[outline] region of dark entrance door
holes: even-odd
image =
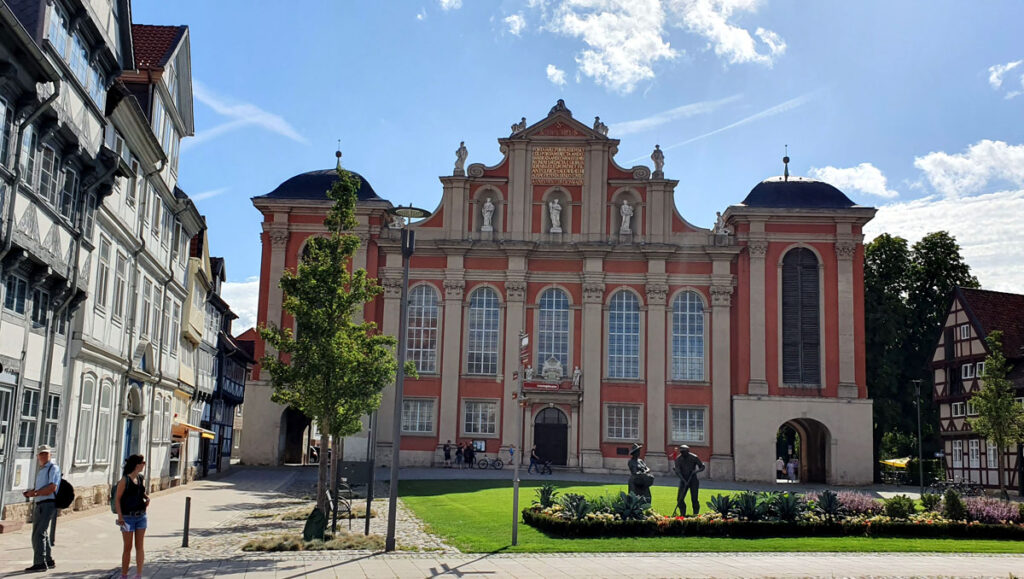
[[[537,453],[542,461],[550,461],[552,465],[559,465],[563,466],[567,464],[568,436],[568,422],[565,414],[557,408],[546,408],[536,415],[534,429],[534,443],[537,448]]]

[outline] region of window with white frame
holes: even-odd
[[[101,385],[99,394],[97,427],[95,449],[95,462],[104,463],[109,461],[109,454],[111,435],[111,414],[113,390],[112,386],[109,381],[104,380]]]
[[[64,170],[64,179],[61,196],[60,213],[66,218],[70,220],[73,216],[75,199],[78,191],[78,180],[77,173],[72,169],[69,168]]]
[[[140,165],[133,155],[130,163],[131,169],[131,173],[128,179],[127,186],[125,192],[126,203],[130,206],[134,206],[136,204],[136,200],[140,175]]]
[[[959,326],[959,335],[960,339],[970,339],[970,324],[965,323]]]
[[[39,412],[40,394],[38,390],[30,388],[23,389],[23,395],[19,428],[18,443],[18,448],[31,448],[35,446],[36,436],[36,429]]]
[[[417,371],[422,374],[437,374],[437,351],[439,308],[437,292],[433,287],[425,284],[415,286],[409,295],[409,299],[406,343],[407,349],[407,359],[415,363]]]
[[[983,361],[976,364],[975,376],[979,378],[983,378],[985,371],[985,362]]]
[[[160,441],[163,437],[162,426],[163,400],[163,396],[156,396],[154,399],[152,413],[151,426],[154,441]]]
[[[161,320],[160,313],[162,302],[163,304],[162,290],[154,282],[152,293],[151,309],[152,313],[150,318],[152,326],[150,334],[152,341],[155,342],[160,339],[161,335],[160,318]]]
[[[968,379],[973,378],[974,374],[973,375],[974,365],[972,364],[965,364],[961,366],[961,379]]]
[[[180,329],[181,307],[177,300],[173,301],[171,318],[170,323],[170,328],[169,343],[170,353],[173,357],[177,355],[178,347],[181,338]]]
[[[706,409],[702,407],[673,407],[671,416],[672,440],[679,442],[687,442],[704,443],[706,439],[705,422],[706,424]]]
[[[163,208],[163,203],[159,195],[155,193],[152,204],[152,214],[150,222],[151,226],[151,234],[153,238],[157,240],[160,238],[161,220],[161,212]]]
[[[963,465],[963,440],[952,440],[952,464],[954,468],[961,468]]]
[[[968,441],[969,445],[969,468],[980,468],[980,440],[976,439],[972,439]]]
[[[116,319],[122,318],[125,308],[125,301],[127,297],[127,256],[119,252],[117,256],[113,297],[112,310],[113,317]]]
[[[966,403],[966,414],[969,416],[976,416],[978,413],[975,404],[969,399]]]
[[[80,30],[71,31],[69,20],[64,14],[62,9],[55,3],[50,3],[49,14],[49,25],[47,39],[71,70],[75,78],[99,109],[103,110],[105,102],[106,90],[104,80],[99,68],[98,59],[90,58],[88,46]]]
[[[608,311],[608,364],[607,373],[609,378],[618,378],[631,379],[640,378],[640,313],[638,299],[634,294],[626,290],[620,290],[612,296]]]
[[[473,434],[495,434],[497,421],[497,403],[492,401],[470,401],[464,402],[464,433],[468,435]]]
[[[93,435],[94,411],[96,383],[94,376],[88,375],[83,378],[81,390],[81,397],[79,403],[79,421],[77,427],[77,436],[75,456],[75,461],[80,463],[89,461]]]
[[[34,126],[30,124],[24,128],[21,145],[22,150],[19,163],[20,167],[22,181],[30,185],[34,184],[35,180],[36,155],[38,138]]]
[[[163,307],[161,312],[162,316],[161,333],[161,348],[166,351],[169,350],[170,342],[172,341],[170,332],[171,330],[170,318],[171,310],[171,300],[168,292],[165,292],[163,303]]]
[[[59,423],[60,395],[56,394],[48,394],[44,414],[44,425],[41,443],[46,444],[52,447],[56,447],[57,441],[57,434]]]
[[[25,303],[27,298],[28,284],[25,279],[13,274],[8,274],[6,280],[6,284],[4,304],[4,308],[15,313],[24,315],[25,311]]]
[[[44,146],[41,151],[39,177],[38,194],[45,199],[53,208],[59,208],[58,191],[58,173],[57,171],[59,164],[56,154],[52,148],[48,146]]]
[[[565,291],[557,288],[551,288],[546,290],[541,294],[538,306],[538,364],[545,364],[550,357],[558,360],[563,370],[563,375],[570,371],[569,360],[570,310],[569,298]]]
[[[150,313],[151,303],[152,283],[150,279],[145,278],[143,284],[140,318],[140,335],[149,337],[150,333],[149,331],[150,325]]]
[[[142,181],[139,188],[139,210],[138,212],[139,220],[142,225],[141,229],[144,235],[145,230],[149,227],[149,211],[150,199],[153,187],[142,175],[141,177]]]
[[[965,416],[965,402],[953,402],[951,405],[951,415],[954,417],[960,417]]]
[[[101,235],[99,246],[99,258],[97,262],[96,288],[95,293],[96,297],[95,302],[95,308],[102,310],[106,310],[108,302],[108,293],[110,270],[111,244],[107,238]]]
[[[640,407],[633,405],[608,405],[606,408],[606,435],[608,439],[627,440],[638,440],[640,437]]]
[[[62,314],[57,317],[56,324],[56,330],[57,334],[61,336],[65,336],[66,334],[68,322],[70,321],[70,308],[65,308]]]
[[[998,450],[994,442],[989,439],[986,443],[986,460],[988,468],[997,468],[1000,466],[998,462]]]
[[[95,215],[97,200],[96,192],[90,192],[85,196],[83,209],[84,213],[83,228],[83,233],[86,238],[91,240],[93,236],[93,232],[95,221]]]
[[[0,98],[0,164],[8,168],[11,161],[11,140],[14,136],[14,110],[10,107],[5,99]]]
[[[676,296],[673,301],[672,324],[672,378],[676,380],[700,381],[705,379],[704,358],[705,351],[704,330],[704,303],[695,291],[685,291]]]
[[[168,248],[171,237],[171,233],[174,223],[174,217],[170,208],[165,203],[164,205],[162,214],[161,247]]]
[[[496,375],[498,371],[498,361],[500,305],[496,292],[488,287],[475,289],[471,295],[468,316],[468,334],[467,369],[468,374],[489,375]]]
[[[163,434],[163,440],[169,442],[171,438],[171,416],[172,404],[171,397],[166,397],[164,403],[162,421],[163,426],[162,430]]]
[[[43,290],[37,289],[33,291],[31,320],[34,327],[44,327],[47,325],[50,303],[50,297],[49,293]]]
[[[417,399],[403,399],[402,418],[402,432],[414,434],[431,434],[433,431],[434,413],[434,401],[431,399]]]

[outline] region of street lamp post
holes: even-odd
[[[397,510],[399,463],[404,380],[405,374],[408,300],[409,262],[415,248],[415,232],[404,226],[401,230],[401,244],[403,275],[400,299],[398,350],[393,420],[392,443],[392,453],[390,469],[388,519],[385,546],[385,551],[390,552],[395,550],[395,537]],[[406,219],[424,218],[430,215],[429,211],[415,208],[410,205],[405,207],[400,206],[390,210],[391,213]]]
[[[516,401],[518,434],[521,442],[524,427],[523,406],[523,399],[524,369],[523,364],[528,353],[529,338],[525,332],[520,332],[520,343],[519,362],[517,375],[518,377]],[[513,513],[512,536],[511,544],[516,547],[518,538],[519,500],[519,472],[521,460],[526,447],[521,443],[519,461],[513,456]]]
[[[924,492],[923,465],[923,446],[921,430],[921,379],[915,379],[911,381],[915,384],[916,390],[917,424],[918,435],[919,465],[919,495],[923,496]]]

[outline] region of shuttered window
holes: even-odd
[[[815,254],[808,249],[797,248],[788,252],[783,260],[782,273],[782,291],[783,383],[788,386],[820,386],[820,342],[819,265]]]

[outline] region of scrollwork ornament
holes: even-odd
[[[401,298],[402,286],[402,279],[395,277],[385,277],[380,279],[380,283],[384,290],[384,294],[385,298],[392,298],[397,299]]]
[[[484,176],[485,166],[481,163],[474,163],[469,165],[468,169],[468,173],[469,177],[479,178]]]
[[[835,244],[835,249],[836,255],[839,260],[852,260],[855,254],[857,245],[855,242],[849,241],[840,241]]]
[[[509,301],[521,301],[525,300],[527,285],[525,281],[519,280],[505,281],[506,296]]]
[[[590,282],[583,284],[584,301],[588,303],[601,303],[603,300],[605,287],[603,283]]]
[[[646,287],[647,300],[650,305],[665,305],[667,300],[668,286],[664,284],[648,284]]]
[[[649,168],[645,166],[636,166],[632,168],[632,175],[634,180],[646,180],[651,178],[651,172]]]
[[[274,249],[284,249],[288,242],[290,235],[288,231],[284,229],[270,229],[268,232],[268,236]]]
[[[443,283],[446,299],[461,300],[464,294],[465,286],[465,280],[450,279],[446,279]]]
[[[717,285],[710,288],[712,305],[715,306],[731,306],[731,296],[733,292],[732,286],[722,285]]]
[[[768,242],[764,240],[751,240],[746,246],[751,257],[763,259],[766,255],[768,246]]]

